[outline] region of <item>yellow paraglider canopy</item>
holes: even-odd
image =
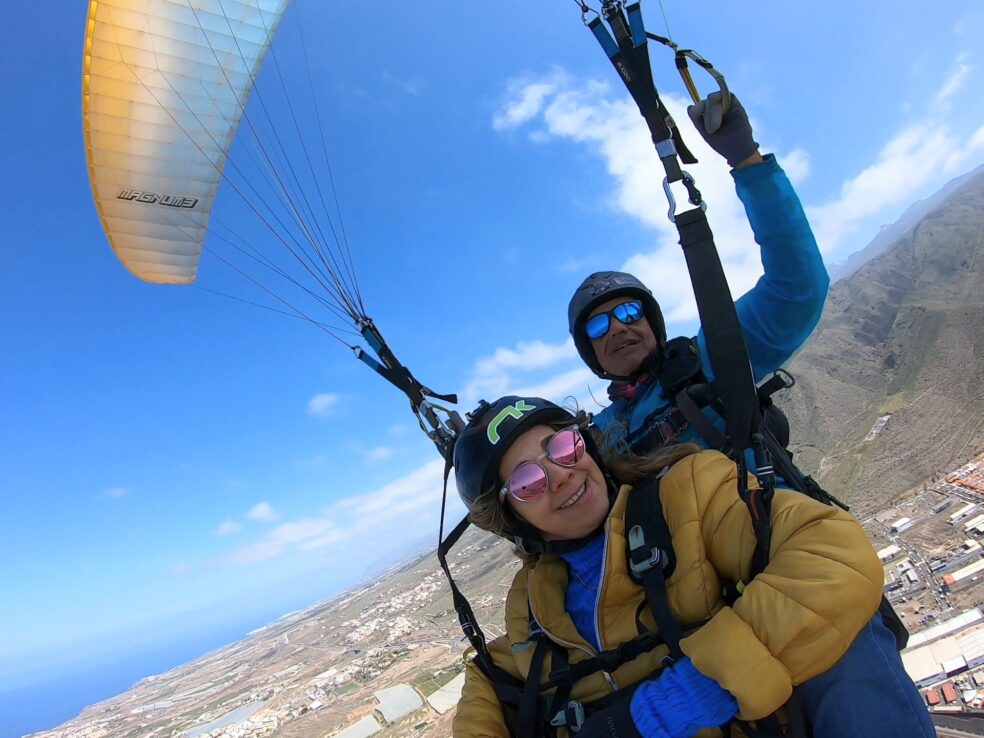
[[[162,0],[90,0],[83,65],[83,123],[90,180],[98,212],[112,248],[126,267],[139,278],[154,283],[186,284],[194,281],[212,205],[228,152],[258,70],[286,6],[288,0],[189,0],[185,3]]]

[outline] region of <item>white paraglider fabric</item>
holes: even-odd
[[[227,155],[262,60],[287,5],[287,0],[90,0],[83,67],[83,121],[90,180],[100,217],[115,253],[132,273],[149,282],[183,284],[194,281],[210,212]]]

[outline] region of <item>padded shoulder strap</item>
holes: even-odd
[[[669,528],[664,516],[659,494],[661,474],[635,486],[629,496],[626,515],[626,529],[628,533],[628,562],[631,576],[645,588],[647,603],[673,659],[682,658],[682,653],[679,644],[682,637],[682,629],[670,609],[666,589],[666,579],[672,574],[676,563]]]

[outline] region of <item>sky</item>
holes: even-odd
[[[81,120],[81,73],[86,4],[47,1],[7,8],[8,38],[0,55],[0,139],[5,145],[0,191],[0,339],[4,348],[0,384],[0,583],[0,690],[95,659],[166,644],[199,631],[262,622],[353,585],[380,564],[436,539],[443,465],[398,392],[362,365],[345,346],[305,322],[214,293],[262,303],[265,297],[208,251],[202,256],[197,287],[164,287],[140,282],[122,267],[107,244],[90,190]],[[365,8],[297,0],[274,43],[305,130],[319,114],[359,286],[366,308],[401,361],[437,392],[458,392],[461,411],[507,392],[531,393],[596,409],[605,387],[581,365],[567,334],[566,304],[575,287],[592,270],[625,269],[645,280],[662,304],[671,335],[695,332],[696,310],[661,188],[662,175],[642,120],[571,2],[405,3],[383,0]],[[763,152],[774,152],[797,188],[828,264],[846,258],[919,199],[984,161],[983,6],[957,3],[664,3],[673,38],[712,59],[746,107]],[[669,53],[653,48],[657,84],[700,163],[689,168],[708,203],[708,215],[735,295],[750,288],[762,268],[728,169],[688,126],[685,95]],[[263,228],[240,220],[242,205],[228,188],[220,191],[215,213],[262,242]],[[650,31],[666,33],[658,4],[644,5]],[[299,12],[312,86],[296,44]],[[252,143],[240,133],[232,154],[248,160]],[[451,485],[450,517],[462,515]],[[710,91],[711,79],[695,71],[700,89]],[[258,89],[271,79],[268,58]]]

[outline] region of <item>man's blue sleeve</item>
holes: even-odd
[[[756,241],[760,247],[764,273],[755,286],[736,301],[736,309],[743,329],[756,383],[780,366],[803,344],[819,321],[829,285],[829,279],[815,238],[800,201],[786,175],[771,153],[761,162],[732,172],[738,195],[743,204]],[[707,356],[703,328],[697,338],[702,358]]]

